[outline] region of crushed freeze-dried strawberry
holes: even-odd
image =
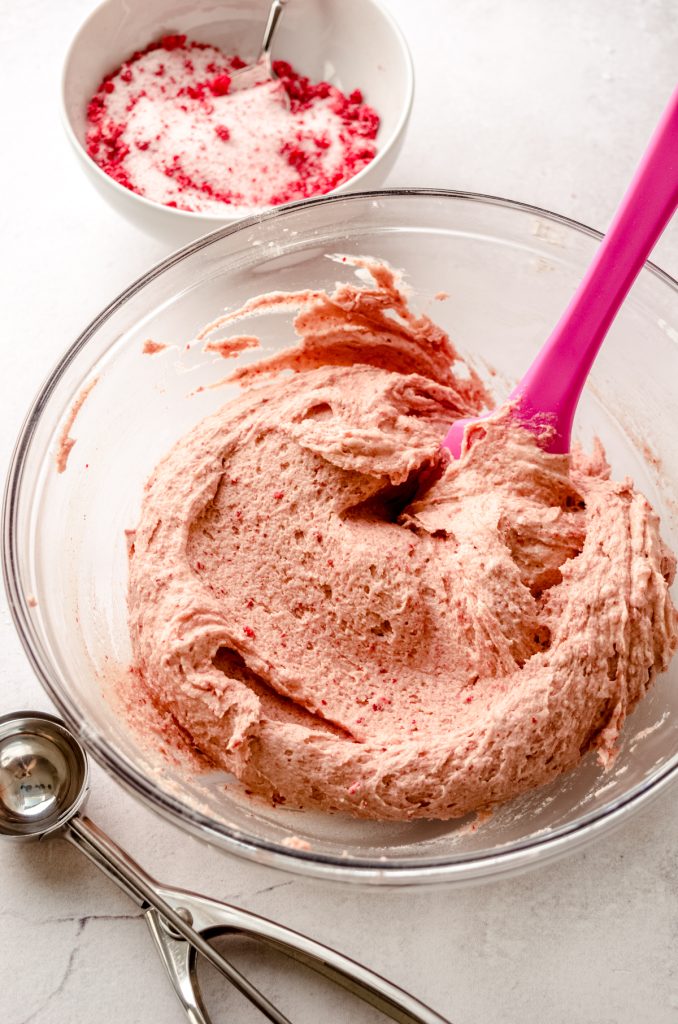
[[[162,48],[168,51],[172,51],[176,49],[183,48],[186,42],[186,35],[171,34],[161,37],[160,44]]]
[[[232,79],[228,74],[224,73],[217,76],[208,83],[209,88],[213,95],[218,96],[226,95],[230,89]]]
[[[85,146],[90,157],[120,185],[172,208],[188,210],[212,210],[222,204],[244,206],[275,205],[326,193],[357,173],[375,157],[379,116],[365,103],[359,88],[346,95],[328,81],[313,82],[284,61],[274,61],[274,70],[289,98],[289,111],[278,102],[276,85],[263,107],[254,105],[253,123],[241,111],[228,126],[222,123],[224,103],[244,103],[230,98],[231,74],[246,65],[238,55],[228,56],[210,45],[187,40],[184,34],[169,33],[139,49],[114,72],[106,76],[88,104]],[[255,96],[269,96],[266,86],[246,91]],[[186,139],[182,151],[177,152],[177,138]],[[306,121],[306,111],[313,110],[312,121]],[[218,146],[217,142],[232,142],[228,148]],[[318,131],[319,115],[323,117],[323,127]]]

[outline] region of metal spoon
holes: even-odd
[[[287,0],[273,0],[269,13],[258,58],[255,62],[236,71],[231,77],[229,92],[234,92],[253,87],[266,81],[277,78],[272,66],[271,51],[274,34]],[[283,99],[285,103],[290,103],[285,92]]]
[[[287,928],[253,914],[197,894],[157,884],[149,875],[89,819],[80,815],[89,790],[87,757],[83,748],[60,719],[46,713],[22,712],[0,717],[0,837],[22,840],[63,836],[89,858],[144,910],[147,922],[166,969],[191,1024],[211,1024],[199,991],[196,969],[196,953],[200,953],[274,1024],[290,1024],[289,1020],[231,964],[217,952],[207,939],[219,933],[240,934],[259,940],[320,973],[401,1024],[450,1024],[444,1018],[375,973],[333,950]]]

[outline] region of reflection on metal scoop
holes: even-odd
[[[271,50],[274,34],[283,11],[286,0],[273,0],[266,25],[259,55],[256,62],[237,71],[231,76],[230,93],[250,88],[277,78],[272,66],[271,55]],[[280,99],[289,107],[289,101],[286,91],[280,90],[284,94]]]
[[[265,944],[327,977],[399,1024],[450,1024],[445,1019],[396,986],[343,955],[304,936],[258,916],[207,897],[158,884],[94,824],[80,813],[88,794],[88,767],[85,751],[59,718],[43,713],[25,712],[0,717],[0,837],[21,840],[61,835],[86,855],[144,910],[147,923],[171,981],[191,1024],[210,1024],[197,981],[195,956],[200,953],[215,967],[274,1024],[292,1024],[288,1019],[206,940],[220,934],[241,935]]]

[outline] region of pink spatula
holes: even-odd
[[[569,450],[573,418],[586,379],[609,328],[641,268],[678,205],[678,87],[674,93],[650,141],[634,177],[586,274],[558,323],[518,385],[509,396],[516,417],[528,428],[540,433],[546,416],[555,430],[543,446],[550,452],[563,453]],[[466,428],[483,417],[455,420],[442,443],[455,458],[459,457]]]

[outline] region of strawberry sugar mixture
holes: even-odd
[[[280,60],[273,65],[278,79],[230,93],[232,74],[245,64],[238,56],[229,56],[213,46],[188,40],[182,35],[168,35],[139,51],[104,79],[88,105],[86,147],[93,160],[117,182],[144,197],[172,207],[197,212],[218,212],[224,204],[251,207],[275,205],[328,192],[366,166],[375,157],[379,117],[356,89],[347,96],[326,81],[314,83]]]
[[[133,652],[134,707],[160,711],[202,755],[275,804],[339,811],[374,819],[450,818],[489,808],[572,769],[590,749],[610,763],[623,722],[677,650],[678,620],[669,592],[677,564],[660,537],[658,516],[629,479],[614,481],[601,447],[560,456],[548,453],[502,409],[486,419],[455,462],[439,446],[451,420],[477,413],[487,399],[480,380],[462,364],[447,335],[428,318],[411,313],[395,272],[374,262],[347,259],[373,275],[370,285],[339,284],[334,292],[273,293],[217,320],[201,334],[214,351],[214,337],[251,314],[293,309],[298,344],[231,374],[249,389],[191,430],[159,463],[146,486],[138,528],[130,538],[129,621]],[[251,346],[251,335],[218,342],[224,357]]]

